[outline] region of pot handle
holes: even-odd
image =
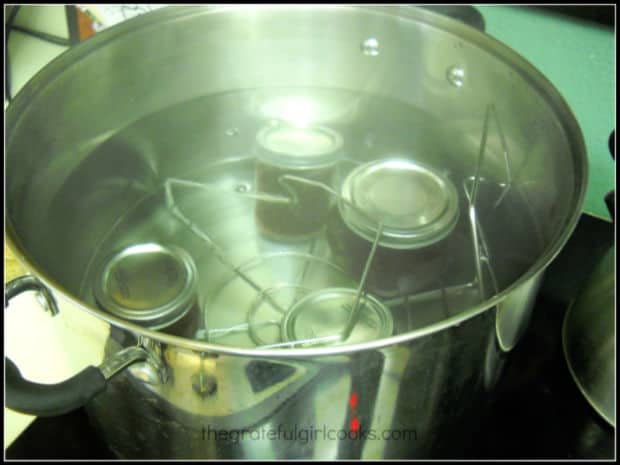
[[[443,5],[438,4],[434,5],[423,5],[422,8],[447,16],[462,22],[483,32],[485,32],[485,21],[483,16],[475,7],[467,5]]]
[[[606,194],[604,200],[609,212],[613,223],[615,223],[615,189]],[[610,153],[613,160],[615,160],[615,128],[611,133],[608,142]]]
[[[67,380],[54,384],[42,384],[33,382],[23,378],[17,366],[9,358],[5,357],[5,405],[12,410],[31,415],[47,417],[61,415],[83,406],[91,399],[99,393],[105,390],[108,380],[123,369],[137,361],[146,361],[149,355],[142,347],[129,347],[106,359],[99,367],[89,366]],[[5,308],[7,308],[11,298],[25,291],[36,291],[40,293],[47,308],[53,315],[58,314],[58,308],[55,300],[51,292],[33,276],[22,276],[8,283],[5,289]]]

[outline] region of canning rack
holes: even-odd
[[[227,328],[207,329],[203,335],[208,341],[240,332],[249,332],[251,338],[257,343],[259,348],[267,348],[309,346],[334,342],[342,342],[348,338],[359,319],[362,298],[365,293],[365,283],[382,233],[383,225],[379,223],[372,248],[366,261],[360,282],[357,288],[354,304],[345,307],[349,312],[349,318],[343,330],[338,334],[313,338],[282,342],[271,344],[263,344],[254,331],[257,326],[280,325],[274,320],[253,323],[249,321]],[[271,296],[274,287],[265,288],[258,283],[244,271],[242,266],[237,266],[227,255],[224,251],[207,233],[198,227],[195,223],[185,216],[174,200],[173,185],[202,189],[214,189],[221,192],[223,188],[210,184],[176,178],[168,178],[164,183],[166,206],[172,214],[208,245],[209,249],[219,261],[227,267],[239,278],[254,289],[257,293],[257,299],[266,301],[271,307],[284,316],[291,308],[286,309],[279,305]],[[277,195],[259,192],[251,192],[245,189],[233,189],[234,194],[255,200],[282,204],[294,205],[298,203],[298,198],[295,190],[291,183],[299,183],[322,189],[346,203],[360,214],[368,218],[366,214],[341,196],[329,186],[320,182],[293,175],[286,174],[279,177],[278,181],[288,196]],[[299,282],[303,282],[311,261],[315,259],[311,250],[307,257]],[[313,240],[312,247],[317,243]]]
[[[218,185],[178,178],[167,178],[164,182],[166,206],[171,213],[208,246],[210,252],[238,278],[257,292],[246,321],[226,328],[205,329],[200,338],[211,341],[239,333],[248,333],[257,347],[265,349],[303,347],[346,341],[360,318],[361,300],[367,292],[365,288],[367,277],[383,232],[383,221],[375,221],[328,185],[321,182],[286,173],[278,178],[278,182],[286,195],[252,191],[244,184],[234,189],[226,189]],[[296,303],[285,309],[271,295],[278,291],[277,286],[266,288],[253,279],[244,269],[244,265],[237,265],[209,235],[184,214],[174,200],[173,187],[179,186],[231,194],[254,200],[283,205],[294,205],[298,203],[297,192],[293,186],[297,183],[323,190],[377,226],[375,236],[356,290],[354,302],[343,306],[350,314],[343,331],[333,335],[273,343],[266,343],[256,332],[257,328],[280,325],[280,321],[276,319],[255,322],[251,321],[258,302],[265,302],[283,317]],[[402,296],[381,302],[390,309],[406,307],[435,295],[440,298],[445,315],[449,314],[447,294],[476,286],[481,301],[498,292],[498,283],[492,264],[492,258],[484,232],[479,219],[476,204],[481,177],[482,166],[485,159],[490,119],[494,117],[501,143],[506,172],[506,181],[499,196],[494,204],[495,209],[499,206],[512,187],[513,180],[506,141],[500,120],[493,104],[489,104],[486,108],[478,157],[474,175],[463,180],[462,186],[467,202],[467,214],[472,243],[472,249],[475,266],[475,276],[473,282],[452,286],[441,285],[438,289]],[[297,285],[296,295],[309,291],[301,285],[312,261],[317,259],[311,251],[317,242],[313,241]],[[489,290],[484,275],[485,269],[489,277]],[[345,159],[356,164],[360,162]],[[337,266],[327,261],[330,266]]]
[[[491,255],[485,235],[479,219],[476,204],[481,177],[481,172],[485,157],[488,135],[488,131],[491,115],[494,117],[501,143],[506,172],[506,182],[498,198],[493,205],[497,209],[512,187],[513,180],[511,170],[507,145],[500,119],[493,104],[488,104],[486,108],[479,152],[474,176],[464,180],[462,186],[467,200],[468,216],[476,267],[476,280],[480,297],[484,300],[487,296],[483,274],[483,265],[485,266],[489,275],[492,288],[492,295],[498,293],[498,285],[496,276],[493,269]],[[471,189],[468,189],[468,184],[471,184]]]
[[[506,175],[505,183],[503,183],[502,190],[493,205],[494,209],[498,208],[512,188],[516,178],[512,173],[508,148],[501,121],[494,104],[487,104],[485,113],[479,150],[474,175],[464,179],[461,186],[467,202],[467,217],[471,238],[471,243],[475,267],[475,279],[471,282],[448,286],[443,285],[438,289],[429,290],[414,294],[383,300],[383,304],[392,309],[400,307],[406,309],[418,302],[423,302],[432,299],[439,299],[442,304],[444,314],[449,316],[450,312],[447,296],[456,293],[476,287],[480,301],[483,301],[499,292],[499,285],[493,266],[493,261],[485,234],[480,221],[476,204],[480,182],[482,178],[481,173],[487,151],[487,142],[491,117],[494,120],[500,140]],[[486,270],[489,279],[484,278]],[[487,289],[486,281],[491,289]]]

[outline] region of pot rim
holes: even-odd
[[[571,313],[575,311],[575,302],[573,301],[569,306],[562,324],[561,332],[562,334],[562,349],[565,362],[571,377],[577,388],[590,407],[611,427],[615,429],[615,412],[604,408],[596,397],[591,391],[588,385],[584,381],[583,376],[580,376],[579,370],[574,366],[574,362],[569,349],[568,327]]]
[[[576,185],[572,201],[573,209],[566,219],[564,226],[534,264],[520,278],[490,299],[456,315],[425,327],[403,334],[369,342],[338,346],[272,350],[238,348],[173,336],[139,326],[113,316],[83,302],[69,293],[52,277],[37,268],[36,262],[27,256],[21,246],[5,207],[6,243],[17,259],[45,285],[73,305],[88,313],[113,325],[166,344],[196,351],[259,358],[305,358],[323,356],[343,355],[366,350],[381,349],[415,340],[459,325],[494,307],[520,286],[542,272],[559,253],[570,237],[581,215],[587,189],[588,164],[585,144],[581,130],[569,105],[550,81],[528,61],[510,48],[492,37],[457,20],[424,9],[407,6],[396,7],[392,6],[306,5],[294,7],[299,11],[308,8],[319,8],[335,10],[362,10],[380,15],[425,23],[430,27],[453,34],[480,48],[517,71],[554,111],[559,117],[571,146],[576,178],[580,183]],[[292,6],[274,5],[264,6],[236,5],[230,6],[200,7],[190,6],[164,8],[131,19],[101,32],[88,40],[73,47],[57,57],[34,76],[17,94],[6,110],[7,122],[5,129],[7,135],[20,121],[30,101],[55,79],[59,77],[67,67],[112,41],[163,21],[170,21],[187,16],[203,14],[223,14],[230,10],[249,9],[275,9],[290,10]],[[5,137],[5,147],[10,137]]]

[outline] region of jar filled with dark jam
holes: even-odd
[[[104,310],[118,317],[152,330],[160,330],[165,333],[181,337],[194,338],[198,330],[203,326],[202,315],[198,304],[196,288],[196,270],[192,258],[182,249],[174,246],[155,243],[142,243],[127,247],[107,258],[100,268],[94,287],[94,294],[98,305]]]
[[[465,233],[455,229],[459,215],[459,199],[456,189],[451,181],[429,167],[405,159],[388,159],[375,161],[356,167],[346,178],[342,185],[340,202],[329,212],[327,236],[335,261],[350,272],[355,279],[360,280],[381,223],[381,233],[378,239],[376,251],[368,272],[365,286],[368,291],[382,298],[390,298],[424,291],[433,288],[451,263],[455,245],[462,243],[453,236]]]
[[[321,230],[326,223],[330,206],[334,203],[333,196],[326,190],[316,184],[321,184],[331,188],[334,178],[335,167],[341,156],[343,142],[341,136],[333,130],[323,127],[297,127],[280,123],[267,126],[258,133],[256,140],[256,188],[259,193],[275,196],[283,200],[258,199],[256,205],[256,218],[260,230],[264,235],[276,239],[303,239]]]

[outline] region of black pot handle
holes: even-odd
[[[6,369],[5,367],[6,407],[19,412],[37,416],[43,416],[47,417],[61,415],[83,406],[93,397],[104,390],[106,386],[106,380],[100,370],[91,365],[69,379],[57,384],[40,384],[29,381],[23,378],[17,366],[9,359],[5,358]]]
[[[462,22],[483,32],[485,32],[485,22],[483,16],[475,7],[468,5],[441,5],[423,5],[422,8],[447,16]]]
[[[47,417],[61,415],[83,406],[91,399],[106,388],[107,382],[110,378],[134,362],[148,360],[148,353],[140,347],[130,347],[119,352],[107,360],[99,367],[89,366],[69,379],[55,384],[42,384],[29,381],[22,376],[17,366],[9,358],[5,357],[5,405],[12,410],[31,415]],[[23,276],[8,283],[5,288],[5,309],[10,299],[23,291],[36,291],[40,293],[47,308],[53,315],[58,314],[58,308],[51,292],[33,276]]]
[[[604,199],[612,220],[615,224],[615,189],[606,194]],[[615,130],[613,130],[610,135],[608,143],[611,156],[615,161]]]

